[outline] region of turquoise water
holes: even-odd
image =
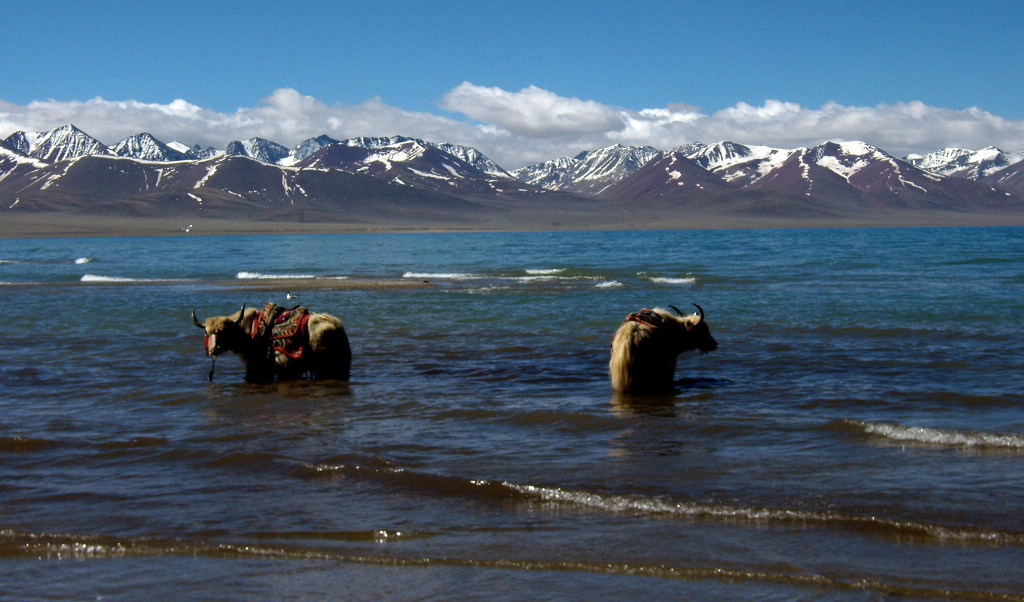
[[[623,597],[869,599],[886,594],[956,598],[1024,595],[1024,333],[1024,228],[954,228],[197,237],[0,240],[0,301],[9,310],[0,371],[0,591],[10,598],[160,597],[369,599]],[[290,291],[312,310],[330,312],[344,320],[354,352],[352,381],[245,384],[237,358],[218,359],[214,381],[190,312],[208,316],[284,299]],[[625,399],[612,395],[606,374],[610,339],[623,317],[642,307],[703,306],[719,350],[680,356],[677,391],[655,398]],[[269,277],[430,282],[426,287],[288,291],[253,287]]]

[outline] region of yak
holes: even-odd
[[[215,360],[221,354],[227,351],[235,352],[245,364],[245,380],[253,382],[265,382],[274,380],[304,378],[349,380],[352,352],[342,321],[327,313],[312,313],[303,307],[282,308],[270,302],[260,311],[246,307],[244,302],[239,311],[229,316],[215,316],[199,321],[193,308],[192,319],[196,326],[204,330],[206,354]],[[212,366],[208,378],[213,379]]]
[[[663,308],[645,309],[628,315],[613,337],[609,370],[612,388],[618,393],[647,394],[669,391],[673,388],[677,354],[698,348],[703,354],[715,350],[717,345],[704,318],[704,310],[697,304],[698,313],[684,316],[676,306],[669,305],[675,312],[676,316]]]

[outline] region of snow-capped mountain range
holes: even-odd
[[[252,215],[282,215],[299,211],[332,213],[337,205],[364,195],[364,201],[387,198],[392,211],[422,212],[444,206],[449,214],[492,214],[518,207],[524,211],[541,210],[569,217],[598,212],[616,216],[638,201],[679,210],[757,215],[826,216],[878,211],[1024,212],[1024,152],[1008,153],[992,148],[975,151],[947,148],[933,153],[899,158],[864,142],[827,142],[811,148],[783,149],[725,141],[713,144],[694,143],[664,151],[649,147],[612,146],[508,171],[473,148],[398,136],[337,140],[322,134],[291,148],[260,138],[231,142],[222,150],[162,142],[146,132],[107,146],[71,124],[41,133],[16,132],[0,141],[0,207],[21,210],[111,210],[125,201],[137,212],[190,211],[227,216],[244,208]]]
[[[190,147],[179,142],[163,143],[147,132],[131,136],[111,146],[107,146],[71,124],[43,133],[14,132],[1,142],[7,148],[47,162],[53,162],[88,155],[110,155],[147,161],[166,162],[190,160],[202,160],[223,156],[238,156],[251,158],[261,162],[286,166],[294,165],[324,147],[333,144],[370,148],[385,148],[411,141],[425,147],[433,147],[475,166],[485,173],[499,177],[512,178],[507,171],[491,161],[476,149],[447,143],[438,144],[399,136],[385,137],[362,137],[345,140],[336,140],[324,135],[306,140],[292,150],[273,141],[256,137],[243,141],[231,141],[221,150],[195,145]]]

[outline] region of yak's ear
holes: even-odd
[[[690,322],[686,320],[687,316],[683,314],[679,308],[673,305],[669,305],[670,308],[675,311],[678,317],[682,319],[682,322],[686,331],[688,332],[694,327]]]
[[[703,308],[695,303],[693,305],[697,308],[699,317],[699,319],[697,323],[698,324],[704,321],[704,312]]]

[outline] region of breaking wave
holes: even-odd
[[[909,426],[887,423],[879,423],[851,420],[846,420],[842,423],[855,431],[892,442],[963,448],[1018,450],[1024,452],[1024,435],[1002,434],[979,432],[972,432],[924,427]]]
[[[467,280],[481,278],[481,276],[465,273],[437,273],[415,272],[410,271],[403,274],[402,278],[421,279],[427,280],[431,279],[454,280]]]
[[[525,272],[531,275],[549,275],[558,274],[563,272],[566,270],[563,268],[550,268],[548,269],[526,269]]]
[[[630,513],[669,516],[683,518],[721,520],[746,522],[832,526],[844,526],[863,531],[875,531],[881,534],[916,537],[944,542],[978,543],[1024,545],[1024,533],[989,530],[965,526],[946,526],[917,521],[898,520],[825,511],[776,508],[759,508],[676,501],[635,495],[606,494],[539,486],[504,483],[507,487],[524,495],[548,503],[557,503],[613,513]]]
[[[480,479],[467,480],[456,477],[418,473],[386,463],[375,465],[334,464],[304,465],[303,470],[310,476],[318,477],[338,475],[348,478],[362,478],[387,481],[390,486],[414,489],[418,492],[444,496],[457,495],[503,503],[513,502],[526,505],[552,505],[583,511],[693,520],[721,521],[786,526],[849,528],[861,532],[873,532],[879,535],[918,538],[931,541],[1024,546],[1024,533],[983,529],[969,526],[943,525],[920,521],[890,519],[884,517],[818,510],[749,507],[679,500],[635,494],[608,493]]]
[[[157,282],[162,280],[112,276],[106,276],[91,274],[85,274],[80,278],[80,282],[89,283],[122,283],[145,282]]]
[[[241,271],[236,274],[236,279],[310,279],[316,278],[316,276],[311,274],[270,274],[246,271]]]
[[[666,284],[688,285],[696,283],[696,278],[692,277],[677,278],[665,277],[650,277],[649,281],[653,283]]]
[[[505,289],[509,284],[523,284],[546,283],[573,285],[583,284],[588,285],[592,283],[598,287],[611,287],[622,286],[619,282],[609,281],[599,276],[583,275],[563,275],[566,270],[562,268],[552,269],[523,269],[524,275],[500,275],[452,272],[405,272],[401,277],[408,279],[471,282],[481,281],[490,284],[477,290],[477,292],[486,292]]]
[[[149,283],[172,282],[189,282],[189,279],[171,279],[149,278],[139,278],[112,276],[107,276],[91,274],[85,274],[80,278],[80,282],[87,283]]]
[[[92,257],[79,257],[74,260],[75,265],[76,264],[83,264],[90,263],[96,260]]]
[[[229,560],[237,559],[267,561],[324,560],[363,565],[377,565],[393,567],[453,567],[484,568],[519,571],[573,572],[692,581],[710,579],[736,583],[795,585],[799,587],[826,588],[841,591],[875,592],[888,595],[939,598],[967,597],[985,599],[1007,599],[1007,597],[985,591],[950,589],[934,583],[892,582],[877,578],[828,576],[824,574],[737,566],[705,566],[676,563],[612,562],[605,560],[556,560],[532,558],[503,558],[489,559],[453,556],[412,556],[383,553],[361,554],[323,546],[312,547],[273,541],[280,539],[290,540],[367,541],[383,545],[398,540],[437,535],[433,533],[378,530],[335,532],[254,533],[222,542],[199,539],[167,538],[67,533],[37,533],[2,529],[0,533],[0,558],[14,559],[87,560],[162,556],[201,557]]]
[[[0,558],[24,556],[57,559],[89,559],[165,555],[201,556],[221,558],[237,558],[241,557],[291,559],[325,558],[332,557],[345,558],[329,551],[288,547],[234,543],[215,543],[201,540],[169,539],[150,537],[117,537],[101,535],[58,533],[33,533],[4,529],[0,533]],[[431,534],[377,529],[364,531],[342,532],[280,533],[254,533],[248,535],[262,539],[292,539],[301,536],[306,538],[357,542],[368,541],[380,543],[426,536]]]
[[[80,279],[81,282],[139,282],[144,280],[133,278],[125,277],[105,276],[90,274],[85,274]]]

